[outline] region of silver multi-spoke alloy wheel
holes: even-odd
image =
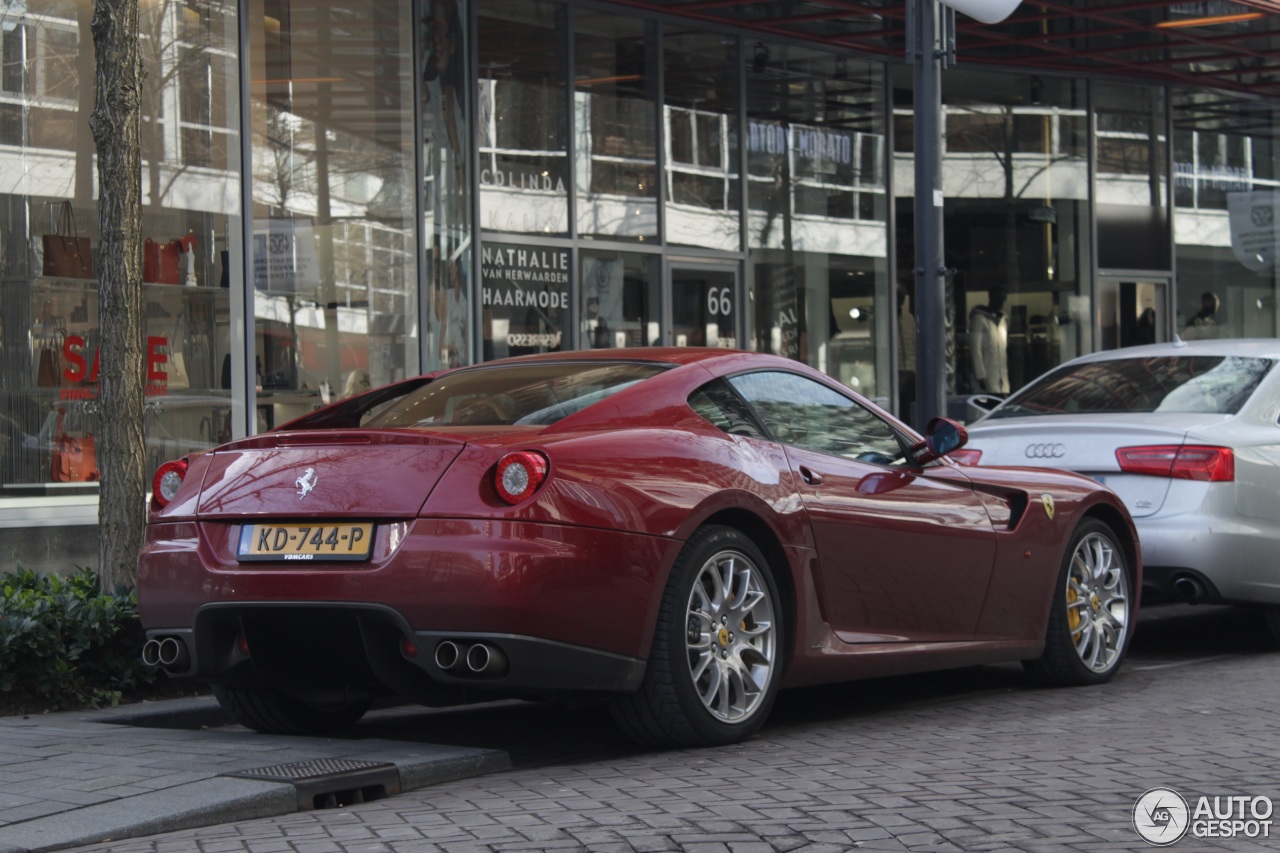
[[[1106,673],[1114,667],[1125,648],[1131,612],[1129,582],[1122,558],[1111,538],[1096,532],[1091,532],[1079,541],[1074,551],[1066,577],[1065,595],[1067,624],[1075,650],[1083,664],[1094,673]]]
[[[685,639],[689,671],[695,690],[708,712],[721,723],[732,724],[749,719],[758,708],[776,674],[778,644],[775,628],[774,603],[759,568],[741,551],[730,549],[717,552],[702,565],[692,586],[688,601]]]

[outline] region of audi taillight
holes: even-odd
[[[495,470],[494,485],[499,497],[508,504],[514,505],[528,499],[542,484],[546,478],[548,470],[548,461],[541,453],[530,451],[519,451],[506,454],[498,463]]]
[[[177,460],[165,463],[158,468],[154,476],[152,487],[153,500],[157,508],[162,509],[172,501],[180,488],[188,470],[187,460]]]
[[[1180,479],[1213,482],[1229,482],[1234,480],[1234,454],[1232,449],[1223,447],[1190,445],[1160,445],[1119,448],[1115,453],[1122,472]]]
[[[955,462],[961,465],[974,466],[979,465],[982,454],[981,450],[970,448],[961,448],[950,452],[946,455]]]

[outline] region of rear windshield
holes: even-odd
[[[665,365],[643,363],[556,362],[516,366],[482,367],[444,376],[396,400],[361,425],[376,428],[465,425],[549,425],[666,369]]]
[[[1152,412],[1236,414],[1274,364],[1271,359],[1227,356],[1166,356],[1150,358],[1117,359],[1067,366],[1051,373],[1020,390],[988,417],[992,419],[1037,415]]]

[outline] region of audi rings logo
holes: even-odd
[[[1060,443],[1037,443],[1028,445],[1025,449],[1025,456],[1030,459],[1054,459],[1063,457],[1066,453],[1066,449],[1064,445]]]

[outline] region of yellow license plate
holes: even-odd
[[[242,561],[360,561],[369,559],[375,526],[371,523],[345,523],[341,524],[247,524],[242,527],[238,549],[238,558]]]

